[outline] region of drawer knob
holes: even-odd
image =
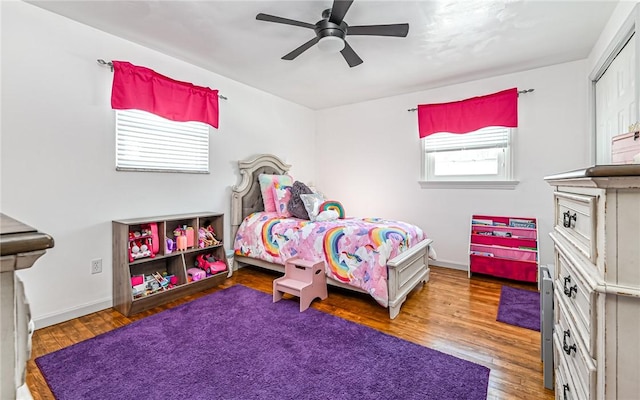
[[[563,384],[563,399],[566,400],[567,400],[567,392],[570,392],[570,389],[568,384]]]
[[[567,285],[571,283],[571,276],[568,276],[564,278],[564,293],[566,296],[571,298],[574,292],[577,293],[577,285],[569,286]]]
[[[571,337],[570,332],[571,331],[567,330],[565,332],[564,330],[563,344],[563,348],[564,352],[568,355],[572,355],[571,354],[572,349],[575,353],[577,350],[575,343],[570,346],[567,344],[567,340],[568,336],[569,338]]]
[[[571,220],[575,221],[574,222],[573,226],[575,226],[575,222],[577,222],[577,213],[573,213],[573,215],[571,215],[570,211],[567,211],[563,213],[563,226],[566,228],[571,228],[572,226]]]

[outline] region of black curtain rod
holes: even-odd
[[[522,90],[518,91],[518,98],[520,94],[523,94],[532,92],[536,89],[525,89],[527,90]],[[417,108],[411,108],[406,110],[409,112],[417,111]]]
[[[113,72],[113,64],[111,61],[107,62],[105,60],[101,59],[97,59],[98,64],[99,64],[106,67],[110,67],[111,72]],[[218,96],[220,99],[227,100],[228,98],[220,94],[218,94]]]

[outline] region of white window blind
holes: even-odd
[[[423,138],[423,169],[422,176],[425,182],[456,182],[466,181],[470,182],[491,181],[507,181],[511,180],[512,160],[510,155],[511,137],[511,129],[503,127],[487,127],[477,131],[463,134],[443,133],[437,133]]]
[[[123,170],[174,172],[209,173],[209,126],[199,122],[177,122],[165,119],[150,113],[138,110],[116,110],[116,170]]]
[[[508,146],[509,142],[509,128],[499,127],[488,127],[477,131],[463,134],[437,133],[429,136],[424,139],[425,143],[425,150],[428,152],[458,150],[480,149],[493,148],[504,148]]]

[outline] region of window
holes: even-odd
[[[512,168],[510,152],[511,142],[511,128],[497,127],[488,127],[472,132],[463,134],[441,133],[433,134],[422,139],[423,145],[423,180],[429,182],[453,182],[470,181],[474,182],[493,181],[510,181]]]
[[[116,110],[116,170],[172,172],[209,173],[209,126],[199,122],[176,122],[139,110]]]

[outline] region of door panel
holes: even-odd
[[[639,120],[636,114],[637,106],[635,102],[635,86],[638,78],[635,73],[636,53],[636,36],[634,34],[615,58],[605,72],[595,84],[596,116],[596,139],[597,151],[596,158],[597,164],[611,164],[611,140],[613,136],[628,132],[629,126]]]

